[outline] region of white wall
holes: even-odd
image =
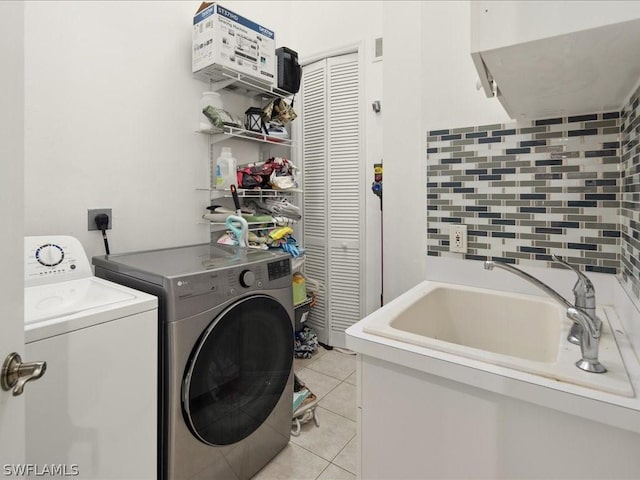
[[[86,209],[112,207],[114,228],[109,233],[112,252],[119,252],[208,241],[208,228],[197,221],[208,200],[207,193],[194,189],[208,184],[207,138],[193,133],[199,121],[198,109],[200,93],[208,86],[192,78],[190,68],[190,22],[199,2],[30,2],[26,4],[26,99],[25,222],[26,234],[69,234],[79,237],[90,256],[103,253],[99,233],[87,231]],[[376,307],[380,289],[379,240],[380,213],[378,199],[368,190],[373,178],[372,165],[384,157],[385,239],[385,296],[388,301],[424,278],[425,202],[424,146],[426,129],[503,121],[507,118],[498,103],[475,90],[475,73],[469,54],[469,3],[465,2],[303,2],[229,1],[224,5],[275,30],[277,45],[295,48],[303,59],[357,42],[365,49],[365,104],[382,98],[382,74],[386,93],[380,116],[366,108],[366,157],[365,178],[367,258],[367,313]],[[373,40],[382,34],[384,38],[384,62],[372,63]],[[386,117],[383,135],[382,119]]]
[[[472,2],[466,1],[437,1],[422,3],[422,44],[425,61],[422,69],[423,115],[425,131],[442,128],[450,128],[507,122],[511,121],[504,109],[496,98],[487,98],[482,90],[475,88],[478,76],[470,54],[470,6]],[[422,159],[426,162],[426,152]]]
[[[208,228],[197,221],[208,199],[206,193],[194,190],[208,180],[207,139],[193,132],[198,122],[199,96],[207,85],[192,78],[190,70],[190,21],[199,2],[30,2],[26,4],[26,206],[26,234],[70,234],[79,237],[90,256],[103,253],[99,234],[86,231],[86,209],[113,207],[114,229],[109,232],[112,251],[118,252],[208,241]],[[469,2],[304,2],[228,1],[224,5],[276,30],[277,45],[294,47],[303,59],[349,44],[361,42],[365,50],[365,104],[382,97],[381,77],[386,93],[381,116],[366,109],[366,164],[365,197],[367,201],[367,312],[375,307],[379,290],[377,238],[380,218],[378,199],[368,189],[373,178],[372,165],[384,157],[385,237],[385,296],[388,301],[424,278],[425,216],[425,132],[429,129],[508,121],[499,103],[475,89],[476,75],[469,53]],[[374,37],[384,36],[384,63],[371,63]]]
[[[194,189],[208,187],[208,138],[194,132],[201,119],[198,112],[200,95],[209,85],[191,78],[191,19],[200,2],[27,2],[26,9],[25,50],[26,54],[25,81],[26,92],[25,235],[68,234],[79,238],[90,257],[104,253],[100,234],[87,231],[87,208],[113,208],[113,229],[108,232],[112,253],[209,241],[208,227],[197,222],[208,202],[208,193]],[[365,50],[365,104],[382,97],[381,63],[372,63],[373,39],[382,33],[382,2],[228,1],[223,5],[276,31],[276,46],[287,46],[299,52],[300,58],[308,58],[342,46],[361,42]],[[377,307],[380,288],[380,222],[379,201],[368,189],[373,179],[373,164],[381,160],[382,117],[367,109],[364,117],[367,124],[365,182],[367,205],[367,313]],[[258,161],[260,149],[232,139],[228,144],[239,161]],[[251,102],[237,95],[225,93],[225,107],[240,115]]]
[[[207,193],[195,191],[196,186],[206,186],[208,175],[207,138],[197,134],[199,98],[204,85],[191,77],[191,20],[198,3],[191,2],[27,2],[25,30],[25,138],[25,235],[68,234],[78,237],[90,256],[104,253],[99,233],[87,231],[87,208],[113,208],[113,229],[109,233],[111,251],[118,252],[203,242],[208,239],[208,228],[197,221],[208,201]]]
[[[383,134],[384,177],[383,183],[384,233],[383,241],[384,259],[384,302],[388,302],[424,279],[424,268],[422,260],[426,246],[425,149],[424,122],[422,116],[422,64],[425,53],[421,40],[422,3],[409,1],[384,2],[383,12],[384,22],[383,36],[385,40],[383,74],[385,128]]]
[[[275,32],[276,48],[286,46],[295,50],[297,46],[294,41],[295,34],[298,23],[295,19],[294,13],[295,1],[279,0],[275,1],[263,0],[228,0],[220,2],[222,5],[235,13],[246,17],[270,29]]]
[[[87,231],[86,209],[112,207],[114,228],[109,233],[112,251],[117,252],[202,242],[208,240],[208,228],[197,221],[208,199],[206,193],[194,189],[205,186],[208,178],[207,139],[193,132],[199,121],[198,109],[200,92],[208,86],[192,78],[190,70],[190,22],[199,2],[31,2],[26,5],[26,125],[25,204],[26,234],[69,234],[79,237],[90,256],[103,253],[99,233]],[[386,93],[381,116],[366,108],[366,157],[365,178],[367,258],[367,313],[376,307],[379,289],[379,201],[368,189],[373,178],[372,165],[384,157],[385,237],[385,287],[387,301],[424,278],[425,201],[424,146],[426,129],[504,120],[499,104],[475,90],[475,74],[469,54],[469,2],[229,2],[225,5],[276,30],[277,46],[291,46],[304,59],[346,45],[361,42],[365,50],[365,104],[382,98],[382,68]],[[384,34],[384,62],[372,63],[373,39]],[[384,135],[381,120],[386,117]]]
[[[385,2],[384,11],[385,60],[384,65],[384,87],[387,106],[384,135],[385,175],[384,260],[385,304],[425,278],[426,232],[426,131],[436,129],[508,122],[509,118],[496,99],[487,99],[482,91],[476,89],[477,76],[470,54],[470,1],[447,1],[409,2]]]

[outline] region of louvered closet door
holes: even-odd
[[[305,67],[303,74],[303,106],[304,230],[307,255],[305,274],[324,283],[325,289],[320,292],[318,304],[311,311],[310,324],[316,331],[321,342],[336,346],[345,346],[344,330],[362,318],[362,245],[363,220],[361,142],[359,61],[356,53],[327,59]]]
[[[327,239],[327,206],[326,175],[327,171],[326,130],[326,60],[322,61],[304,67],[302,79],[302,111],[303,194],[303,244],[306,250],[306,257],[304,272],[307,277],[320,283],[316,304],[309,314],[307,324],[315,330],[321,343],[328,343],[327,315],[327,260],[328,256]]]
[[[329,340],[331,345],[344,346],[344,330],[361,319],[362,303],[361,285],[363,284],[361,254],[361,223],[364,216],[361,199],[362,194],[361,179],[364,173],[361,167],[360,87],[358,57],[356,53],[327,59],[327,77],[328,135],[327,140],[328,156],[329,216],[328,220],[329,246],[329,283],[330,325]]]

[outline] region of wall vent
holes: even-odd
[[[375,43],[374,60],[378,60],[382,59],[383,53],[383,37],[379,37],[375,39]]]

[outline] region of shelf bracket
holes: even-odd
[[[228,139],[230,137],[229,136],[223,133],[218,133],[216,134],[212,134],[210,138],[211,138],[210,143],[212,145],[219,143]]]
[[[210,84],[210,90],[216,92],[227,87],[231,85],[237,81],[237,79],[233,78],[229,78],[229,79],[217,81],[218,82],[211,82]]]

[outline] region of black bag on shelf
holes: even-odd
[[[302,69],[298,62],[298,53],[286,47],[281,47],[276,49],[277,63],[277,68],[278,88],[287,92],[294,94],[299,91],[302,72]]]

